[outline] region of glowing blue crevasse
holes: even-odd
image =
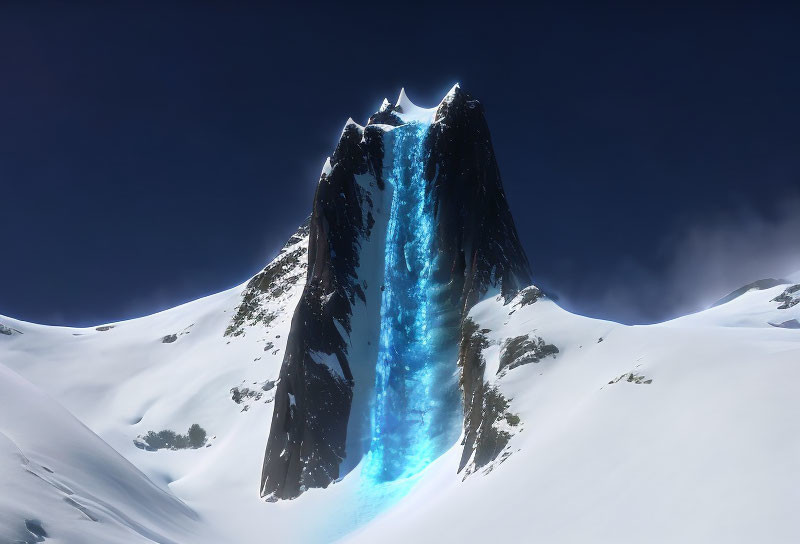
[[[433,279],[434,216],[423,173],[425,161],[425,141],[429,124],[411,123],[395,129],[391,180],[394,190],[386,237],[384,281],[382,296],[379,353],[376,368],[375,398],[372,413],[372,438],[363,474],[372,482],[384,482],[413,477],[453,443],[452,411],[443,392],[454,385],[454,365],[449,365],[437,348],[437,325],[440,309],[436,307],[434,294],[437,288]]]

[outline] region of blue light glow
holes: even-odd
[[[411,123],[394,129],[393,159],[391,180],[394,190],[386,237],[384,281],[381,309],[380,347],[376,368],[375,396],[371,422],[372,432],[370,448],[362,475],[373,484],[413,478],[457,439],[458,427],[454,438],[452,395],[446,393],[454,388],[455,362],[446,360],[439,347],[438,326],[440,309],[436,307],[434,294],[438,287],[432,278],[434,245],[434,216],[423,173],[425,161],[425,141],[429,124]]]

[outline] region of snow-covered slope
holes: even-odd
[[[489,345],[483,352],[494,387],[511,402],[507,411],[520,419],[516,426],[503,419],[495,425],[513,435],[501,459],[462,481],[451,474],[459,456],[458,447],[441,459],[402,504],[355,536],[354,542],[433,542],[445,527],[448,542],[473,542],[482,540],[561,542],[791,542],[800,541],[800,525],[794,510],[800,499],[800,424],[796,418],[800,405],[796,384],[800,378],[800,331],[771,327],[769,323],[799,316],[797,307],[781,310],[773,299],[790,287],[786,285],[750,292],[724,305],[663,324],[631,327],[570,314],[544,298],[522,307],[521,296],[506,307],[496,298],[478,304],[470,314],[487,336]],[[525,335],[558,347],[558,353],[497,373],[508,339]]]
[[[198,516],[175,496],[204,509],[202,501],[212,495],[211,513],[228,513],[226,491],[235,490],[235,494],[258,503],[258,479],[268,428],[274,387],[293,310],[305,277],[307,230],[304,225],[268,267],[247,284],[151,316],[89,328],[45,327],[1,316],[0,361],[2,368],[2,432],[12,440],[3,444],[4,463],[19,447],[29,459],[45,458],[59,479],[57,465],[71,459],[85,458],[84,472],[67,473],[71,486],[84,486],[112,510],[130,517],[142,508],[158,508],[155,520],[166,523],[163,529],[151,519],[148,538],[158,542],[169,542],[156,531],[170,536],[168,518],[179,517],[168,508],[171,500],[189,518]],[[0,516],[16,528],[28,518],[39,520],[49,535],[66,542],[133,542],[115,537],[116,531],[86,524],[85,538],[45,503],[25,509],[6,507],[16,501],[9,499],[0,508]],[[207,431],[207,444],[201,448],[146,450],[134,444],[151,431],[171,430],[184,435],[193,423]],[[40,404],[24,392],[13,396],[4,392],[19,388],[23,380],[5,367],[13,369],[60,402],[111,447],[80,425],[67,411],[54,404],[46,415],[32,414],[30,406]],[[107,487],[145,485],[152,487],[151,498],[143,492],[101,495],[86,478],[96,473],[99,477],[113,480]],[[107,459],[117,451],[151,479],[151,483],[118,455],[116,463],[127,465],[128,476],[113,471],[113,463],[93,452],[100,444]],[[72,444],[61,434],[62,420],[69,420],[90,438],[76,434]],[[174,538],[178,542],[226,541],[206,527],[202,536]],[[15,430],[25,426],[37,430],[35,442],[24,442],[33,435],[18,435]],[[29,477],[27,493],[40,496],[41,482]],[[26,481],[11,480],[21,490]],[[77,520],[80,513],[73,508],[69,513]],[[40,448],[50,438],[48,450]],[[14,433],[5,432],[14,423]],[[46,474],[37,464],[35,471]]]
[[[0,542],[39,542],[50,536],[62,542],[96,542],[117,543],[140,542],[185,542],[193,540],[202,528],[195,513],[178,499],[155,486],[143,474],[72,416],[61,406],[17,374],[0,364],[0,398],[3,404],[0,418]]]
[[[257,323],[238,336],[223,336],[242,297],[243,286],[156,315],[118,324],[107,330],[43,327],[5,318],[0,320],[11,333],[0,336],[0,360],[52,395],[139,469],[135,469],[58,405],[9,369],[0,368],[3,489],[0,513],[2,539],[31,538],[24,520],[39,523],[48,535],[63,542],[133,542],[149,538],[158,542],[247,542],[254,533],[305,542],[327,542],[342,535],[356,542],[438,542],[461,541],[537,539],[546,542],[795,542],[800,535],[793,509],[800,499],[800,426],[795,417],[800,406],[795,385],[800,378],[800,331],[769,325],[800,317],[800,304],[779,310],[781,296],[791,285],[746,293],[721,306],[659,325],[631,327],[570,314],[529,288],[507,304],[495,296],[478,304],[469,314],[486,337],[486,376],[509,405],[493,427],[511,437],[498,461],[457,475],[460,447],[456,446],[426,469],[407,495],[372,521],[364,512],[358,469],[328,489],[309,492],[294,501],[267,504],[258,498],[258,479],[270,407],[268,391],[237,404],[231,397],[231,387],[255,389],[278,374],[280,344],[286,333],[286,311],[266,328]],[[132,443],[147,430],[185,430],[193,422],[209,430],[209,448],[147,452]],[[534,342],[514,352],[508,340],[525,335]],[[284,296],[287,308],[298,295],[296,285]],[[557,347],[557,353],[536,353],[543,344]],[[161,341],[170,334],[179,335],[173,343]]]

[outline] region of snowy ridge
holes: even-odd
[[[403,122],[407,123],[414,122],[418,122],[426,124],[430,124],[434,122],[438,111],[442,105],[451,101],[460,88],[459,84],[456,83],[448,92],[440,103],[436,106],[432,108],[423,108],[415,105],[408,97],[403,87],[398,98],[394,106],[394,110]],[[389,104],[388,100],[384,100],[381,111]]]
[[[72,483],[86,487],[94,497],[101,497],[112,509],[128,515],[162,503],[163,514],[132,518],[152,531],[151,541],[165,542],[244,541],[242,536],[231,537],[212,532],[208,517],[227,516],[226,503],[242,505],[229,497],[230,493],[258,504],[257,481],[273,403],[274,389],[293,310],[305,280],[305,261],[301,259],[273,278],[271,289],[250,299],[253,311],[229,336],[237,314],[263,272],[241,286],[146,317],[89,328],[47,327],[0,316],[0,323],[18,332],[0,336],[0,363],[30,379],[59,401],[102,439],[75,436],[75,456],[91,459],[92,438],[114,455],[118,452],[145,474],[129,466],[129,475],[115,477],[134,486],[139,477],[157,497],[144,500],[141,492],[129,497],[97,491],[85,473],[70,474]],[[0,542],[8,542],[24,516],[37,516],[48,534],[65,542],[135,542],[133,536],[119,537],[120,530],[97,514],[90,514],[101,521],[80,523],[83,533],[74,529],[72,519],[78,515],[75,508],[32,508],[24,513],[3,503],[0,513],[15,519],[0,525]],[[29,448],[7,431],[8,424],[21,420],[30,411],[31,395],[3,396],[4,406],[0,431],[16,442],[30,460],[42,454],[51,457],[45,465],[55,469],[65,443],[56,440],[51,451],[39,447],[41,441]],[[208,432],[207,446],[198,449],[145,451],[134,444],[137,437],[167,429],[183,434],[195,422]],[[302,228],[264,271],[272,270],[289,255],[304,251],[309,239]],[[198,506],[206,522],[204,528],[198,528],[193,509],[182,506],[181,502]],[[63,408],[53,407],[59,419],[73,417]],[[0,376],[0,387],[8,384],[8,371]],[[43,492],[32,486],[27,492],[44,498]],[[170,515],[179,527],[172,529],[165,516]],[[113,469],[115,461],[96,462]],[[42,432],[51,432],[43,419]],[[178,506],[187,512],[178,516]]]
[[[64,542],[97,542],[118,543],[141,542],[184,542],[193,538],[201,529],[195,513],[178,499],[158,488],[138,470],[60,406],[18,375],[0,363],[0,395],[4,406],[0,414],[0,473],[3,491],[0,495],[0,542],[39,542],[33,538],[53,536]]]

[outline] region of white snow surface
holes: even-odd
[[[26,525],[26,521],[42,524],[46,534],[62,542],[103,542],[110,543],[187,541],[196,537],[202,528],[194,512],[173,495],[157,487],[147,477],[57,403],[4,365],[0,365],[0,397],[3,403],[0,419],[0,542],[29,542],[34,533]]]
[[[408,97],[403,87],[395,104],[397,116],[405,123],[418,122],[429,124],[434,122],[438,110],[441,105],[451,100],[459,88],[459,84],[455,84],[438,105],[432,108],[422,108],[413,103]],[[381,107],[381,112],[388,104],[388,100],[385,99]]]
[[[246,325],[240,336],[223,336],[242,298],[244,285],[154,315],[94,328],[46,327],[0,316],[0,322],[11,331],[0,336],[0,542],[36,542],[24,520],[40,522],[48,543],[176,542],[180,543],[315,542],[504,542],[699,542],[800,542],[800,523],[795,512],[800,500],[800,394],[800,331],[769,325],[800,317],[800,305],[780,311],[772,300],[788,286],[748,292],[724,305],[657,325],[628,326],[571,314],[545,298],[522,307],[521,296],[507,304],[493,296],[474,307],[470,315],[487,333],[486,379],[510,401],[509,411],[521,418],[502,457],[467,477],[458,473],[459,443],[424,470],[409,493],[383,512],[369,512],[362,498],[358,467],[327,489],[312,489],[293,501],[267,503],[259,498],[259,481],[275,389],[234,402],[230,391],[234,386],[262,392],[261,384],[277,379],[292,315],[304,283],[300,281],[277,300],[261,301],[279,316],[268,325]],[[521,335],[537,336],[559,348],[558,355],[497,373],[503,341]],[[195,422],[208,431],[208,446],[197,449],[145,451],[133,445],[138,436],[165,428],[184,433]],[[611,382],[630,372],[653,383]]]
[[[796,383],[800,376],[800,331],[774,328],[766,323],[788,314],[769,301],[786,287],[748,293],[720,307],[659,325],[629,326],[572,315],[546,299],[515,310],[496,299],[484,301],[470,312],[481,327],[490,329],[491,346],[485,350],[488,377],[498,366],[499,344],[510,337],[531,333],[560,348],[557,357],[518,367],[493,380],[521,420],[522,430],[510,440],[507,460],[462,481],[452,474],[460,452],[455,448],[429,468],[429,473],[399,506],[353,535],[352,542],[434,542],[445,528],[448,542],[504,541],[509,542],[800,542],[800,522],[794,512],[800,498],[800,427],[796,415],[800,406]],[[608,383],[629,372],[652,379],[652,384]]]

